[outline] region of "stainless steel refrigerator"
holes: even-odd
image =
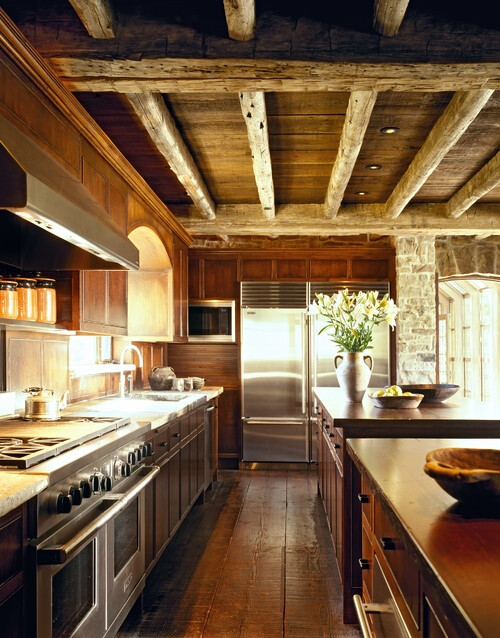
[[[318,283],[243,282],[241,293],[242,434],[244,462],[308,462],[316,460],[315,419],[315,406],[312,388],[320,386],[338,386],[332,360],[338,351],[325,334],[318,335],[317,317],[307,315],[307,308],[317,292],[333,294],[344,285],[339,282]],[[375,361],[370,385],[375,388],[389,384],[389,326],[377,326],[374,332],[374,349],[369,352]],[[383,293],[387,288],[387,284],[358,284],[349,290],[378,289]]]

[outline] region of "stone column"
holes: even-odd
[[[402,236],[395,238],[396,263],[397,304],[400,309],[397,319],[397,344],[396,348],[397,358],[397,383],[436,383],[436,301],[435,278],[436,266],[434,237]]]

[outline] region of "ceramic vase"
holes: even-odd
[[[334,366],[339,384],[342,391],[347,402],[355,403],[362,401],[370,380],[373,365],[373,361],[371,357],[362,353],[354,352],[345,352],[334,357]],[[338,366],[339,359],[341,362]]]

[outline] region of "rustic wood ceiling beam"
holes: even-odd
[[[489,89],[483,89],[474,91],[460,91],[456,93],[434,126],[408,168],[396,186],[386,203],[386,214],[388,218],[394,219],[399,215],[440,163],[443,158],[463,134],[492,95],[493,91]]]
[[[447,207],[448,216],[455,219],[459,217],[478,200],[494,188],[500,183],[500,152],[498,152],[488,163],[465,184],[448,202]]]
[[[176,218],[192,235],[288,235],[321,236],[354,235],[368,233],[383,235],[475,235],[486,232],[492,235],[500,235],[500,228],[498,223],[499,205],[475,205],[458,219],[450,219],[446,214],[446,204],[421,204],[408,206],[396,220],[388,220],[384,214],[384,204],[343,205],[334,220],[325,220],[323,204],[291,205],[276,205],[276,217],[271,220],[263,220],[260,205],[222,205],[217,207],[217,218],[212,221],[203,220],[198,217],[192,207],[178,207],[186,212]]]
[[[128,99],[149,135],[158,149],[165,158],[199,211],[204,218],[212,220],[215,216],[215,206],[208,190],[190,153],[183,140],[167,107],[161,94],[155,93],[126,94]]]
[[[498,63],[414,64],[399,64],[383,63],[377,64],[333,63],[321,61],[295,61],[260,59],[208,59],[162,58],[136,60],[72,58],[53,57],[47,59],[66,86],[73,91],[115,91],[125,93],[156,92],[204,92],[281,91],[279,92],[372,90],[381,91],[415,91],[434,92],[468,90],[485,88],[500,89],[500,71]]]
[[[224,8],[228,30],[228,34],[231,39],[242,41],[248,41],[254,38],[255,22],[255,0],[224,0]]]
[[[328,185],[325,201],[325,215],[328,220],[335,217],[341,204],[343,196],[353,170],[362,145],[371,114],[376,101],[377,93],[373,91],[355,91],[351,93],[347,109],[338,151]]]
[[[241,109],[246,124],[253,165],[253,170],[264,217],[271,220],[275,214],[274,187],[273,183],[271,159],[269,145],[268,128],[264,93],[258,92],[239,93]]]
[[[74,9],[90,36],[97,39],[111,39],[116,37],[116,20],[111,6],[108,0],[68,0]]]
[[[375,32],[383,36],[390,37],[395,36],[398,32],[406,12],[409,0],[375,0],[373,27]]]

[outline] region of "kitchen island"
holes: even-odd
[[[346,403],[339,388],[314,388],[318,406],[318,427],[317,432],[318,454],[318,489],[324,504],[339,568],[343,589],[344,623],[358,622],[352,599],[354,594],[360,595],[362,591],[361,569],[358,562],[361,555],[361,504],[357,496],[361,493],[361,476],[347,451],[345,443],[347,439],[360,438],[388,439],[397,438],[496,438],[500,435],[499,406],[454,397],[441,404],[422,404],[416,409],[377,409],[367,395],[361,404]]]
[[[362,476],[363,516],[363,596],[366,602],[385,603],[388,599],[394,601],[411,636],[456,636],[462,638],[469,636],[496,637],[500,626],[500,612],[497,587],[500,571],[500,513],[498,505],[479,510],[460,504],[440,488],[436,482],[424,473],[425,455],[432,450],[445,447],[462,447],[500,449],[500,439],[348,439],[347,450]],[[392,592],[386,598],[377,586],[376,569],[382,570]]]

